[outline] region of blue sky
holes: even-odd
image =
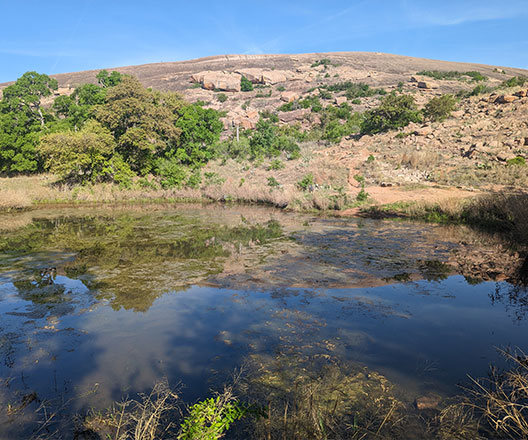
[[[340,51],[374,51],[437,59],[460,61],[528,68],[528,0],[489,1],[475,0],[414,1],[408,0],[320,1],[209,1],[61,0],[0,0],[1,21],[0,28],[0,82],[14,80],[27,70],[48,74],[156,62],[181,60],[228,53],[294,53]]]

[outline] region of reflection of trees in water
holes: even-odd
[[[242,224],[235,226],[202,222],[199,218],[177,214],[155,217],[137,216],[125,214],[117,217],[104,216],[60,217],[52,219],[37,219],[31,224],[19,230],[0,237],[0,252],[16,255],[31,255],[36,252],[54,250],[74,252],[76,257],[61,267],[69,278],[81,280],[90,290],[97,292],[98,297],[108,299],[114,309],[124,308],[145,312],[161,294],[171,290],[182,290],[212,275],[222,271],[224,262],[230,255],[243,247],[259,245],[283,237],[282,226],[276,221],[259,224]],[[35,280],[20,280],[15,283],[22,297],[35,303],[53,303],[61,300],[64,295],[63,287],[53,284],[55,272],[42,273]]]
[[[497,283],[496,288],[494,293],[489,295],[493,305],[498,302],[506,305],[508,309],[512,310],[515,318],[518,322],[524,320],[528,312],[528,287],[525,285],[513,285],[502,283],[504,284]]]

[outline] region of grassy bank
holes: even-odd
[[[201,202],[208,201],[254,203],[267,205],[299,211],[318,210],[339,210],[353,206],[356,200],[345,193],[343,189],[346,185],[347,171],[344,167],[328,164],[308,154],[293,163],[277,165],[280,161],[269,161],[253,166],[231,160],[221,163],[215,161],[202,170],[202,181],[197,187],[165,188],[156,180],[151,178],[138,178],[128,188],[110,183],[105,183],[78,185],[68,185],[60,182],[57,177],[49,174],[0,178],[0,210],[12,210],[29,208],[41,204],[112,203]],[[318,185],[316,181],[329,180],[328,184]]]
[[[463,224],[487,232],[502,234],[512,242],[522,246],[528,245],[528,194],[519,192],[515,193],[492,193],[468,199],[451,199],[436,203],[424,202],[401,202],[385,205],[364,207],[361,214],[369,217],[382,218],[396,217],[442,224]]]

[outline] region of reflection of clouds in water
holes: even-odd
[[[20,363],[15,362],[13,372],[28,374],[28,385],[53,394],[54,380],[79,394],[100,383],[98,393],[82,401],[102,408],[125,394],[148,390],[165,375],[172,385],[182,381],[192,399],[206,396],[215,372],[229,373],[251,355],[272,357],[279,353],[311,359],[338,359],[344,362],[359,362],[415,385],[452,384],[472,371],[475,376],[493,357],[490,348],[507,340],[521,343],[526,321],[514,326],[502,307],[492,306],[487,295],[496,291],[492,282],[469,287],[462,277],[449,277],[441,263],[452,246],[442,234],[443,229],[420,225],[366,221],[348,220],[314,220],[307,231],[301,225],[302,216],[287,217],[289,231],[297,231],[297,241],[272,242],[269,248],[254,246],[230,261],[233,270],[218,281],[225,288],[191,287],[186,290],[178,285],[210,279],[217,269],[217,255],[207,262],[194,257],[184,261],[174,257],[174,249],[183,247],[204,257],[209,250],[190,246],[188,240],[173,248],[170,242],[185,236],[188,224],[162,213],[153,218],[128,218],[109,224],[126,238],[117,249],[85,255],[88,271],[92,270],[100,283],[94,283],[81,269],[69,266],[71,280],[60,273],[55,281],[66,291],[48,297],[46,288],[36,291],[19,284],[18,291],[11,282],[32,275],[37,268],[70,258],[72,254],[32,253],[10,260],[11,272],[0,280],[0,296],[1,328],[19,332],[9,343],[19,348]],[[207,211],[207,221],[240,225],[240,215]],[[105,238],[106,220],[92,225]],[[331,288],[359,281],[355,288]],[[151,237],[161,238],[163,247],[149,241]],[[134,235],[134,224],[143,232]],[[187,215],[201,214],[199,208]],[[69,221],[61,219],[63,229]],[[23,314],[7,315],[11,310]],[[200,238],[209,240],[207,233]]]

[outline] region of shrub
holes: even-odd
[[[219,93],[216,95],[216,99],[220,102],[222,103],[226,101],[227,101],[228,98],[226,94],[224,93]]]
[[[276,188],[280,186],[279,182],[273,177],[268,177],[267,181],[267,185],[271,187],[272,188]]]
[[[361,134],[372,134],[379,133],[407,126],[411,122],[419,122],[421,119],[421,114],[416,105],[414,99],[411,95],[396,95],[394,93],[386,96],[378,107],[365,113],[365,117],[361,124]]]
[[[260,157],[274,157],[278,156],[283,152],[287,153],[290,159],[298,157],[300,149],[296,142],[292,138],[278,133],[277,127],[268,120],[260,119],[254,132],[249,142],[249,147],[250,157],[253,159]]]
[[[312,112],[320,112],[323,108],[320,102],[319,97],[315,96],[308,96],[308,97],[301,100],[299,102],[300,107],[305,109],[310,108]]]
[[[528,82],[528,77],[524,76],[515,76],[501,83],[499,87],[502,88],[516,87],[520,87],[524,85],[524,84]]]
[[[163,188],[179,188],[183,186],[185,181],[188,176],[188,170],[180,161],[175,158],[168,159],[162,159],[158,161],[157,166],[157,174],[160,176],[161,180],[160,182]]]
[[[283,112],[287,112],[295,110],[299,107],[298,104],[298,102],[292,101],[281,105],[278,109],[278,111]]]
[[[270,120],[270,122],[277,123],[279,122],[279,119],[276,113],[274,113],[268,110],[265,110],[260,112],[260,116],[261,118]]]
[[[430,100],[425,106],[424,111],[424,117],[432,121],[442,121],[449,117],[451,113],[455,108],[456,103],[456,99],[451,95],[447,94],[439,97],[435,97]]]
[[[194,440],[198,439],[205,440],[213,440],[221,438],[224,434],[234,422],[242,418],[252,409],[233,398],[226,399],[225,394],[214,398],[210,398],[200,402],[192,406],[189,411],[189,415],[185,418],[181,426],[181,431],[177,440]]]
[[[242,76],[241,79],[241,91],[246,92],[253,91],[254,88],[252,82],[249,80],[244,76]]]
[[[285,166],[283,162],[279,159],[274,159],[270,164],[268,168],[268,170],[279,170],[284,168]]]
[[[103,170],[103,175],[109,180],[113,181],[118,184],[122,187],[129,188],[132,184],[132,180],[136,175],[130,168],[130,166],[125,162],[123,158],[120,154],[116,153],[111,158],[108,163]]]
[[[330,66],[334,65],[330,59],[326,58],[320,60],[318,60],[314,62],[311,66],[312,68],[317,67],[321,65],[323,65],[327,70],[328,66]]]
[[[526,165],[526,161],[524,157],[520,156],[517,156],[517,157],[510,159],[507,160],[507,165],[511,165],[524,166]]]
[[[476,86],[470,91],[464,91],[462,90],[458,92],[456,96],[460,98],[467,98],[473,96],[477,96],[485,93],[489,93],[493,91],[494,89],[493,87],[487,86],[484,84],[480,84]]]
[[[362,202],[366,201],[368,199],[369,195],[365,190],[363,186],[357,195],[356,198],[357,201]]]
[[[306,175],[297,183],[297,185],[301,190],[306,191],[312,186],[314,185],[314,178],[312,173],[310,173]]]
[[[285,91],[285,87],[281,85],[280,85],[278,86],[277,87],[277,91],[281,92]]]
[[[322,89],[320,90],[319,91],[319,97],[322,99],[332,99],[332,93],[326,90]]]
[[[487,77],[483,76],[480,72],[474,71],[463,72],[455,71],[442,71],[435,70],[431,71],[421,71],[416,74],[433,78],[437,80],[457,80],[461,81],[468,80],[475,82],[486,81]]]

